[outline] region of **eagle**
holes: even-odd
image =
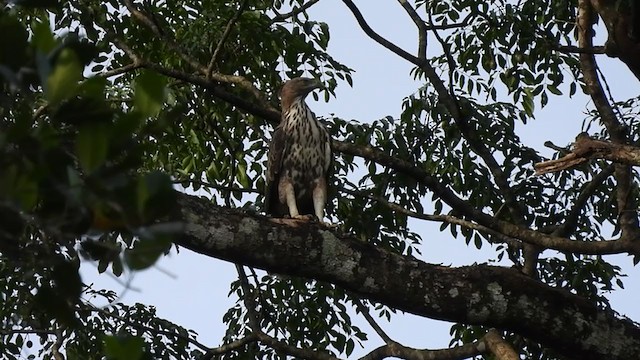
[[[287,81],[283,86],[280,94],[282,115],[281,121],[274,131],[269,145],[266,175],[265,212],[274,217],[287,217],[309,220],[315,218],[322,222],[328,195],[329,170],[332,161],[331,138],[325,126],[319,121],[305,102],[305,98],[311,91],[323,87],[316,79],[299,77]]]

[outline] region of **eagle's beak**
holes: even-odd
[[[323,89],[325,88],[323,84],[318,80],[315,80],[315,79],[311,82],[310,82],[307,88],[309,92],[310,92],[316,89]]]

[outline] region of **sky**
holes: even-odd
[[[140,302],[155,305],[160,316],[200,333],[199,341],[210,346],[218,346],[226,329],[222,321],[222,316],[235,300],[227,297],[230,282],[237,278],[234,265],[182,249],[179,254],[174,253],[164,258],[154,267],[117,280],[106,275],[97,276],[96,267],[89,263],[83,264],[82,273],[84,281],[125,293],[120,300],[129,304]],[[413,66],[376,43],[364,34],[347,8],[338,0],[322,0],[310,10],[311,18],[329,23],[331,35],[329,51],[335,58],[355,70],[353,89],[344,82],[336,91],[337,96],[328,102],[307,100],[317,115],[327,117],[332,114],[344,119],[356,119],[363,122],[375,120],[388,115],[396,117],[400,114],[402,99],[414,92],[421,84],[412,80],[409,72]],[[524,142],[548,157],[552,152],[542,144],[549,140],[560,146],[568,146],[579,132],[589,101],[587,97],[578,95],[569,101],[566,97],[551,98],[548,107],[536,113],[537,120],[529,124],[520,134]],[[451,238],[449,233],[439,233],[437,224],[413,221],[414,230],[420,233],[425,241],[422,247],[423,261],[459,266],[482,262],[495,256],[488,244],[480,250],[465,245],[463,240]],[[415,53],[417,33],[413,24],[396,1],[361,1],[355,1],[372,28],[409,52]],[[391,325],[385,320],[379,321],[391,337],[405,345],[421,348],[448,348],[450,324],[407,315],[393,317]],[[640,270],[631,266],[631,258],[623,255],[606,257],[631,276],[625,280],[626,288],[615,292],[610,297],[614,309],[635,320],[640,320],[640,310],[632,300],[640,298]],[[618,60],[605,60],[599,62],[610,84],[626,84],[611,88],[615,98],[621,100],[638,95],[638,82]],[[357,350],[353,357],[364,354],[382,343],[360,318],[356,323],[366,330],[373,341],[367,343],[364,350]]]

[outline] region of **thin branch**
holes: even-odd
[[[143,65],[140,63],[133,62],[124,66],[104,72],[95,75],[100,77],[107,78],[115,76],[129,72],[137,69],[141,67]]]
[[[56,339],[51,349],[51,352],[55,360],[65,360],[65,358],[60,351],[61,348],[63,344],[64,339],[63,334],[61,329],[58,329],[55,331]]]
[[[509,175],[503,171],[503,167],[499,165],[492,152],[480,138],[476,136],[473,127],[469,127],[469,121],[471,117],[470,111],[464,113],[454,92],[453,85],[453,74],[456,64],[448,45],[438,32],[434,30],[434,35],[440,44],[446,56],[449,69],[449,95],[451,99],[447,103],[453,115],[453,119],[473,151],[480,156],[492,174],[495,183],[500,193],[501,194],[514,222],[518,225],[525,226],[525,218],[523,210],[518,202],[509,182]],[[538,257],[540,251],[530,244],[525,244],[523,248],[523,254],[524,262],[522,270],[525,274],[532,276],[536,276],[536,272]],[[429,78],[433,82],[441,82],[440,78]],[[429,12],[429,22],[433,22],[431,14]]]
[[[582,211],[588,200],[602,183],[614,173],[615,165],[610,165],[594,176],[590,182],[584,185],[574,203],[568,215],[564,217],[563,224],[552,234],[556,236],[565,237],[572,233],[576,229],[578,218],[582,212]]]
[[[481,341],[445,349],[430,350],[426,349],[416,349],[404,346],[397,343],[393,343],[381,346],[362,357],[358,360],[380,360],[391,357],[399,358],[409,360],[460,360],[483,354],[485,351],[485,341]]]
[[[270,121],[273,124],[278,124],[280,117],[280,112],[265,102],[257,103],[251,99],[233,94],[227,91],[222,87],[203,77],[164,67],[157,64],[145,63],[144,67],[152,70],[169,77],[182,80],[191,84],[201,86],[209,90],[215,96],[253,115],[259,116]],[[217,74],[214,80],[219,79]]]
[[[251,288],[245,272],[242,265],[236,263],[235,265],[239,278],[240,283],[243,293],[243,300],[247,313],[250,328],[256,335],[262,332],[260,327],[260,323],[257,312],[257,305],[255,300],[256,294]]]
[[[368,24],[364,18],[362,14],[355,4],[350,0],[342,0],[345,5],[347,6],[354,16],[362,29],[370,38],[377,42],[384,47],[388,49],[397,55],[416,65],[422,64],[423,60],[409,53],[383,37],[373,30]]]
[[[484,337],[484,341],[489,349],[495,356],[497,360],[519,360],[520,358],[518,354],[514,351],[513,347],[509,343],[504,340],[498,331],[494,329],[490,329]]]
[[[242,338],[232,342],[220,346],[215,348],[212,348],[205,353],[199,360],[211,360],[215,355],[219,355],[227,353],[241,348],[248,344],[249,344],[258,340],[257,336],[252,333]]]
[[[341,188],[339,190],[355,196],[363,196],[367,198],[378,202],[395,211],[406,215],[415,218],[430,221],[443,222],[457,225],[484,233],[496,238],[497,242],[501,242],[507,244],[515,249],[519,249],[523,246],[517,239],[507,236],[499,232],[485,226],[481,225],[449,215],[436,215],[420,213],[404,208],[397,204],[388,201],[381,197],[350,190],[345,188]]]
[[[275,338],[264,333],[260,327],[260,322],[257,310],[257,305],[255,300],[256,296],[256,292],[251,289],[248,279],[242,265],[235,264],[237,272],[239,276],[240,284],[243,291],[243,300],[246,309],[249,322],[249,326],[254,334],[260,342],[278,351],[288,355],[313,360],[339,360],[330,354],[318,352],[310,349],[299,348],[285,343]]]
[[[235,24],[238,20],[248,4],[248,0],[243,0],[234,14],[229,20],[218,42],[210,60],[207,70],[207,77],[210,78],[214,68],[219,58],[221,50],[224,44],[228,38]]]
[[[321,0],[312,0],[302,4],[299,8],[295,8],[291,11],[287,13],[282,14],[278,14],[271,19],[272,23],[285,21],[286,20],[299,14],[305,11],[320,1]]]
[[[132,16],[146,26],[168,46],[172,50],[194,69],[198,70],[201,74],[206,74],[207,69],[201,64],[191,57],[187,56],[187,52],[182,49],[175,41],[167,36],[157,25],[157,24],[144,13],[136,8],[131,0],[122,0],[122,1]]]
[[[356,298],[355,297],[354,302],[358,311],[363,315],[368,323],[386,344],[390,344],[395,343],[390,337],[379,325],[371,315],[368,308],[364,305],[360,299]]]
[[[161,329],[157,329],[141,324],[136,323],[126,318],[109,311],[105,309],[99,308],[85,301],[78,310],[87,311],[98,312],[105,315],[120,321],[125,324],[131,327],[148,332],[154,335],[163,335],[183,340],[194,345],[202,350],[206,353],[210,348],[190,337],[179,333]]]
[[[0,335],[5,336],[10,336],[16,334],[27,334],[48,335],[56,335],[56,332],[54,330],[38,329],[0,329]]]
[[[33,120],[37,119],[41,116],[48,110],[50,104],[46,103],[37,108],[33,115]]]
[[[261,192],[260,190],[252,188],[242,188],[212,184],[212,183],[199,180],[191,179],[176,179],[172,181],[175,184],[180,184],[187,183],[196,184],[201,186],[218,190],[223,191],[237,192],[246,193],[256,193],[260,194]]]
[[[424,21],[418,14],[414,8],[409,4],[407,0],[398,0],[402,7],[412,20],[418,29],[418,58],[426,60],[427,38],[427,27]]]
[[[588,48],[584,48],[575,46],[565,45],[559,45],[555,47],[555,50],[564,53],[590,54],[605,54],[605,46],[595,46]]]

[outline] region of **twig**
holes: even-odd
[[[264,333],[260,327],[260,322],[257,311],[257,305],[255,300],[256,296],[256,292],[251,289],[248,279],[242,265],[236,264],[236,269],[238,273],[241,287],[243,291],[243,300],[246,309],[250,327],[254,334],[260,342],[278,351],[288,355],[313,360],[339,360],[330,354],[318,352],[310,349],[299,348],[285,343],[275,338]]]
[[[64,356],[60,353],[60,350],[63,344],[64,339],[63,334],[61,329],[57,329],[55,332],[56,338],[55,342],[51,348],[51,352],[55,360],[65,360]]]
[[[298,15],[306,10],[320,1],[321,0],[312,0],[303,4],[298,8],[294,8],[293,10],[287,13],[282,14],[278,14],[271,19],[272,23],[275,22],[279,22],[287,20],[287,19]]]
[[[137,69],[141,67],[142,67],[142,63],[138,63],[134,62],[121,67],[104,72],[95,75],[97,76],[107,78],[114,76],[115,76],[129,72]]]
[[[134,18],[141,22],[153,32],[157,36],[161,38],[165,44],[181,57],[186,62],[192,67],[203,74],[206,74],[206,69],[203,65],[186,55],[188,52],[184,51],[174,40],[170,38],[158,27],[156,23],[152,20],[144,13],[136,8],[130,0],[122,0],[125,6]]]
[[[608,178],[614,173],[615,165],[610,165],[594,176],[592,180],[583,186],[580,192],[567,216],[564,217],[563,224],[552,234],[556,236],[566,237],[575,231],[579,215],[582,213],[582,210],[586,204],[588,199],[592,196],[596,189]]]
[[[395,342],[390,337],[379,325],[371,315],[367,307],[363,304],[361,300],[357,298],[353,300],[356,305],[357,310],[362,313],[368,323],[387,345]]]
[[[356,19],[358,23],[364,32],[372,39],[399,56],[412,63],[417,65],[422,63],[422,59],[419,58],[409,53],[383,37],[373,30],[368,24],[364,18],[362,14],[355,4],[350,0],[342,0],[344,4],[348,7]]]
[[[48,335],[56,335],[56,331],[52,330],[40,329],[0,329],[0,335],[7,336],[15,334],[27,334]]]
[[[585,48],[574,46],[568,45],[562,46],[564,45],[560,45],[554,48],[556,50],[563,53],[592,54],[605,54],[605,46],[593,46],[589,48]]]
[[[180,339],[192,344],[204,351],[205,353],[211,349],[194,339],[188,336],[178,333],[160,329],[155,329],[145,325],[132,322],[132,321],[126,318],[113,313],[105,309],[99,308],[87,302],[86,302],[81,305],[82,306],[79,310],[86,311],[98,312],[120,321],[125,324],[134,328],[149,332],[150,333],[156,335],[163,335]]]
[[[247,5],[248,0],[243,0],[239,6],[235,13],[229,20],[218,42],[210,60],[207,70],[207,77],[210,78],[217,61],[218,61],[221,50],[223,46],[230,34],[233,27],[240,17]]]
[[[176,179],[172,181],[175,184],[181,184],[187,182],[193,184],[197,184],[201,186],[218,190],[223,191],[237,192],[246,193],[262,193],[258,189],[250,188],[241,188],[221,185],[213,184],[212,183],[199,180],[191,179]]]
[[[355,196],[363,196],[367,198],[378,202],[393,210],[411,217],[424,220],[431,221],[444,222],[457,225],[491,235],[501,242],[506,244],[518,250],[523,245],[516,239],[505,235],[497,231],[482,225],[453,216],[449,215],[436,215],[420,213],[404,208],[397,204],[388,201],[381,197],[350,190],[342,187],[340,190]]]

